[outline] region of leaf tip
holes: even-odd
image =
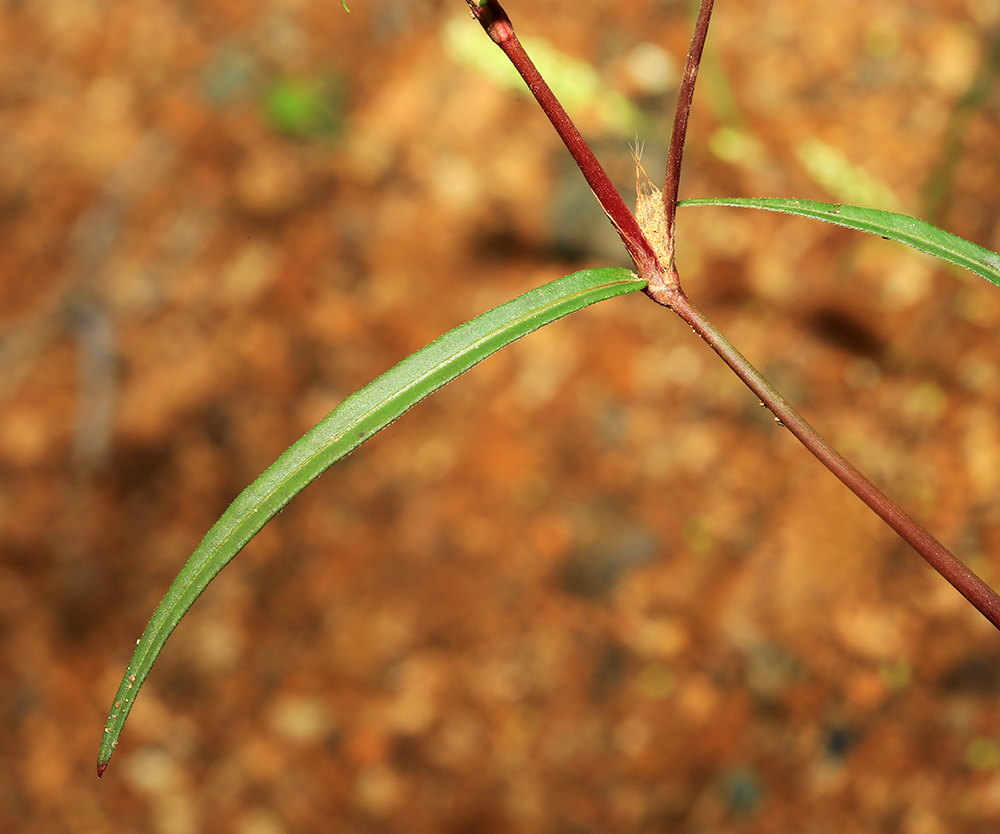
[[[100,779],[103,775],[108,765],[109,761],[98,761],[97,766],[97,775]]]

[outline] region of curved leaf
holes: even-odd
[[[680,201],[679,206],[703,206],[710,205],[754,208],[803,216],[874,234],[900,242],[968,269],[995,284],[1000,285],[1000,255],[987,249],[916,218],[887,211],[847,205],[778,198],[706,198]]]
[[[348,398],[297,442],[236,498],[189,558],[159,604],[139,641],[119,688],[105,728],[98,759],[98,775],[102,775],[113,752],[138,691],[171,632],[208,584],[282,507],[315,478],[421,400],[501,348],[532,331],[593,303],[645,288],[646,282],[623,268],[607,268],[581,271],[530,291],[463,324],[413,354]]]

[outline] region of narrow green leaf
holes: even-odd
[[[967,269],[1000,286],[1000,255],[981,246],[938,228],[923,220],[892,212],[855,206],[778,198],[708,198],[681,201],[678,206],[726,206],[754,208],[803,216],[874,234],[903,243]]]
[[[315,478],[421,400],[501,348],[548,323],[596,302],[644,288],[646,282],[623,268],[606,268],[582,271],[530,291],[454,329],[407,358],[351,396],[286,451],[257,480],[241,493],[199,544],[169,588],[142,635],[119,688],[105,728],[98,759],[98,774],[102,775],[113,752],[136,695],[171,632],[208,584],[282,507]]]

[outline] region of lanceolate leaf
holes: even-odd
[[[428,395],[501,348],[540,327],[593,303],[645,288],[646,281],[621,268],[604,268],[579,272],[530,291],[458,327],[407,358],[347,399],[298,441],[239,496],[207,534],[172,583],[142,635],[116,695],[103,736],[98,759],[98,774],[103,775],[138,691],[171,632],[208,584],[282,507],[315,478]]]
[[[1000,255],[921,220],[892,212],[847,205],[778,198],[707,198],[681,201],[678,206],[729,206],[754,208],[808,217],[874,234],[900,242],[968,269],[995,284],[1000,285]]]

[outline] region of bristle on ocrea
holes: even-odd
[[[636,219],[640,228],[653,248],[663,267],[670,267],[671,258],[667,248],[668,236],[668,225],[661,191],[652,184],[641,163],[642,146],[637,144],[633,151],[636,167]]]

